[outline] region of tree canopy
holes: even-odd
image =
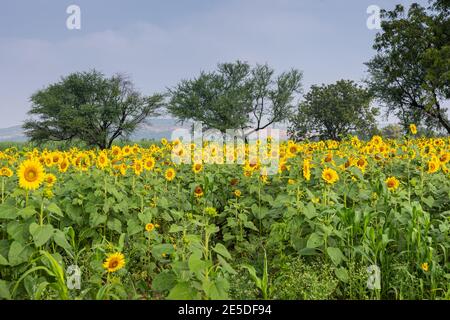
[[[212,72],[203,72],[196,78],[189,80],[184,80],[174,88],[170,90],[170,101],[167,108],[171,114],[182,122],[189,120],[200,121],[209,129],[213,128],[224,132],[228,129],[240,129],[246,135],[264,129],[273,124],[286,120],[291,113],[293,107],[292,102],[296,93],[300,92],[302,73],[293,69],[275,76],[274,70],[267,65],[257,65],[253,68],[247,63],[238,61],[233,63],[225,63],[219,64],[217,70]]]
[[[382,11],[382,31],[376,36],[374,47],[377,51],[375,57],[366,63],[369,73],[368,84],[373,94],[387,109],[388,114],[393,113],[398,117],[406,130],[410,123],[423,124],[430,128],[442,129],[450,134],[450,123],[446,113],[445,100],[450,99],[450,34],[449,5],[448,1],[435,1],[428,9],[416,4],[412,5],[406,13],[404,6],[399,5],[392,11]]]
[[[157,114],[157,110],[164,105],[164,97],[160,93],[152,96],[144,96],[134,89],[133,84],[126,76],[118,74],[108,78],[98,71],[94,71],[74,73],[64,77],[60,81],[34,93],[31,98],[32,107],[28,114],[32,117],[24,123],[24,129],[32,141],[58,141],[78,139],[90,145],[108,149],[116,138],[128,135],[150,116]]]
[[[313,85],[310,90],[305,96],[303,101],[299,104],[298,111],[291,119],[291,123],[288,132],[291,138],[296,140],[315,139],[313,138],[340,140],[346,135],[351,134],[358,134],[362,135],[369,134],[371,130],[376,129],[376,124],[375,117],[378,113],[378,109],[370,106],[372,98],[368,91],[350,80],[340,80],[333,84],[317,86]]]

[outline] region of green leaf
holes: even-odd
[[[323,243],[323,237],[316,233],[312,233],[308,239],[307,244],[307,248],[316,248],[322,245]]]
[[[308,256],[317,255],[318,253],[318,251],[314,248],[303,248],[299,250],[298,253],[301,256]]]
[[[433,197],[431,196],[430,196],[426,198],[424,197],[423,196],[422,201],[430,208],[432,208],[435,201]]]
[[[18,221],[12,221],[8,223],[7,228],[7,232],[10,237],[14,240],[18,241],[22,243],[25,243],[28,237],[28,234],[27,229],[28,225]]]
[[[51,213],[55,214],[59,216],[63,217],[64,215],[61,210],[55,203],[52,203],[47,206],[47,210]]]
[[[231,255],[230,254],[226,248],[223,244],[218,243],[212,250],[219,254],[228,259],[231,259]]]
[[[118,251],[121,252],[123,251],[125,245],[125,241],[126,235],[125,233],[122,233],[119,238],[118,245]]]
[[[143,212],[139,212],[138,215],[139,220],[144,224],[150,223],[152,220],[153,216],[157,214],[157,209],[155,208],[147,208],[143,210],[145,211]]]
[[[335,269],[335,274],[339,280],[345,283],[347,283],[349,279],[348,271],[345,268],[341,267],[337,269]]]
[[[200,259],[203,257],[202,256],[201,252],[195,252],[189,257],[188,264],[190,271],[197,273],[209,267],[209,263],[207,261]]]
[[[255,268],[252,266],[247,264],[243,264],[242,267],[248,271],[256,286],[260,289],[262,288],[262,283],[261,279],[257,276]]]
[[[143,232],[144,228],[143,228],[142,224],[135,219],[129,219],[127,223],[127,232],[129,236],[131,236],[138,233]]]
[[[9,265],[9,264],[6,258],[4,257],[0,254],[0,265]]]
[[[189,283],[185,282],[180,282],[173,287],[167,297],[167,299],[172,300],[190,300],[197,299],[198,297],[197,290],[194,289]]]
[[[116,218],[111,218],[113,219],[109,219],[107,223],[107,227],[111,230],[116,231],[118,233],[122,233],[122,225],[121,221]]]
[[[0,280],[0,299],[11,299],[9,288],[9,284],[8,282],[4,280]]]
[[[318,215],[317,214],[316,209],[313,203],[310,202],[304,209],[304,213],[307,218],[310,219],[311,219]]]
[[[158,205],[163,208],[167,208],[169,207],[169,203],[167,199],[164,197],[162,197],[158,199],[157,202]]]
[[[342,252],[339,248],[332,247],[328,247],[327,250],[328,255],[331,259],[334,265],[338,266],[342,261],[346,259]]]
[[[50,225],[42,225],[42,226],[35,223],[32,223],[29,228],[30,233],[32,236],[36,247],[39,247],[45,244],[51,238],[54,233],[54,228]]]
[[[9,205],[3,204],[4,205],[0,205],[0,219],[13,219],[17,218],[17,210],[16,208]]]
[[[92,211],[94,212],[91,212],[89,218],[89,222],[90,226],[94,228],[100,225],[105,223],[107,219],[107,216],[105,215],[100,214],[96,211]]]
[[[175,285],[177,283],[176,279],[176,275],[171,271],[168,270],[164,270],[153,278],[152,285],[153,290],[159,291],[163,291],[172,289]]]
[[[222,256],[218,255],[217,257],[220,264],[223,268],[226,271],[231,274],[235,274],[237,273],[232,267]]]
[[[56,228],[54,236],[54,240],[57,245],[70,252],[71,252],[72,248],[68,241],[64,232]]]
[[[174,233],[181,232],[183,231],[183,227],[178,225],[173,224],[170,226],[169,233]]]
[[[218,278],[214,280],[207,279],[209,280],[202,282],[202,287],[206,294],[208,298],[212,299],[213,300],[224,300],[228,299],[229,282],[224,278]]]
[[[252,221],[247,221],[244,223],[244,227],[245,227],[252,230],[257,231],[259,231]]]
[[[18,265],[27,261],[34,251],[32,248],[23,246],[20,242],[16,241],[15,241],[11,244],[10,249],[8,255],[9,265],[14,266]]]
[[[36,211],[34,207],[30,206],[27,207],[22,209],[17,212],[18,215],[25,219],[27,219],[35,215]]]

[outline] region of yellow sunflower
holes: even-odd
[[[108,166],[109,162],[108,157],[106,152],[102,151],[97,158],[97,165],[99,169],[103,170]]]
[[[440,167],[440,163],[434,159],[433,159],[428,162],[428,170],[427,172],[431,174],[432,173],[434,173],[438,171]]]
[[[325,168],[322,173],[322,178],[326,183],[331,184],[333,184],[340,179],[336,171],[330,168]]]
[[[145,227],[145,230],[149,232],[151,232],[155,227],[155,225],[151,223],[147,223]]]
[[[64,158],[59,164],[59,172],[64,173],[68,170],[70,163],[67,159],[68,158]]]
[[[175,170],[172,168],[168,168],[165,172],[165,178],[167,181],[171,181],[175,178],[176,174]]]
[[[149,171],[153,170],[153,169],[155,165],[155,159],[153,157],[149,157],[149,158],[144,159],[144,166],[145,170]]]
[[[304,159],[303,162],[303,167],[302,169],[303,173],[303,177],[304,177],[306,181],[310,181],[311,175],[311,169],[310,160],[308,159]]]
[[[417,133],[417,128],[415,124],[410,124],[410,130],[413,135],[416,135]]]
[[[395,177],[388,177],[385,181],[386,184],[389,190],[392,191],[396,190],[399,186],[400,184],[397,178]]]
[[[106,260],[104,261],[103,266],[108,272],[114,272],[119,270],[125,266],[125,258],[123,254],[119,252],[117,252],[108,255]]]
[[[142,171],[143,173],[144,168],[143,164],[141,160],[135,160],[133,164],[133,168],[135,175],[141,175]]]
[[[6,167],[4,167],[0,169],[0,176],[9,177],[11,177],[13,174],[12,170]]]
[[[203,196],[204,194],[203,190],[201,186],[196,186],[194,190],[194,196],[198,198]]]
[[[202,171],[203,167],[204,166],[200,163],[195,163],[192,167],[192,171],[197,174],[198,173]]]
[[[19,184],[21,188],[28,190],[36,190],[41,184],[44,180],[45,176],[45,172],[43,166],[38,160],[25,160],[20,166],[17,174],[19,178]]]
[[[421,264],[421,268],[423,271],[428,272],[429,268],[429,264],[426,262],[425,262]]]
[[[51,174],[46,174],[44,180],[48,187],[52,187],[55,183],[57,179],[55,175]]]

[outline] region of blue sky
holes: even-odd
[[[95,68],[109,75],[118,72],[129,73],[139,90],[146,94],[162,91],[176,84],[179,80],[194,77],[202,70],[212,70],[218,62],[243,60],[253,63],[268,63],[280,72],[294,67],[304,72],[304,90],[313,84],[330,83],[343,78],[359,81],[365,77],[365,63],[373,56],[372,43],[377,31],[366,28],[367,12],[368,5],[375,5],[391,10],[397,2],[406,5],[416,2],[426,5],[428,1],[376,0],[219,0],[168,0],[162,1],[120,0],[11,0],[0,3],[0,109],[3,115],[0,119],[0,128],[22,124],[30,107],[29,98],[31,94],[71,72]],[[67,30],[66,25],[66,7],[76,3],[81,9],[81,30]]]

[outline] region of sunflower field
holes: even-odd
[[[377,136],[366,142],[352,136],[342,141],[293,142],[287,141],[274,147],[270,140],[246,145],[242,154],[237,151],[230,158],[244,156],[245,162],[240,164],[223,163],[226,146],[206,142],[201,145],[163,140],[148,147],[136,145],[114,146],[109,150],[60,150],[9,148],[0,152],[1,203],[0,208],[0,299],[450,299],[450,138],[416,138],[412,135],[399,140],[387,140]],[[278,158],[278,173],[270,175],[261,170],[261,159],[250,157],[254,148],[263,148],[264,158]],[[200,151],[201,158],[192,156],[190,163],[177,164],[172,155],[191,156],[193,150]]]

